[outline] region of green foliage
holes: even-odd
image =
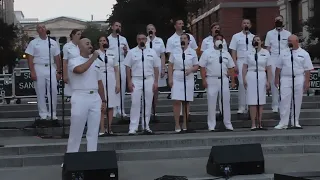
[[[315,2],[314,7],[312,11],[314,12],[314,16],[309,18],[305,24],[307,27],[307,31],[310,33],[307,42],[307,48],[309,53],[313,60],[315,58],[320,59],[320,44],[319,40],[320,34],[320,25],[319,21],[320,17],[320,2]]]
[[[198,9],[202,1],[200,0],[136,0],[117,0],[117,3],[113,6],[113,11],[107,22],[111,24],[115,21],[120,21],[122,24],[122,33],[127,39],[130,47],[136,46],[136,34],[139,32],[146,32],[146,26],[149,24],[154,24],[157,29],[157,36],[161,37],[165,40],[169,38],[174,32],[172,20],[179,17],[180,18],[187,22],[188,13],[194,11]]]
[[[105,35],[107,34],[107,30],[106,29],[102,29],[99,25],[89,22],[88,21],[86,28],[82,33],[83,36],[89,39],[90,39],[92,44],[96,46],[95,47],[97,46],[97,40],[101,35]]]
[[[14,49],[16,53],[16,55],[20,60],[23,57],[25,49],[26,49],[29,42],[29,36],[24,32],[22,28],[16,28],[16,33],[17,37],[15,38]]]
[[[15,52],[15,41],[17,37],[17,32],[16,34],[17,28],[12,24],[13,25],[9,25],[6,23],[1,19],[0,20],[0,27],[1,31],[0,36],[0,67],[6,66],[7,65],[12,66],[15,64],[15,60],[17,57],[16,53]]]

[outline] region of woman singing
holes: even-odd
[[[189,112],[189,102],[193,101],[194,87],[194,74],[198,69],[198,60],[197,56],[196,51],[189,47],[190,37],[189,35],[184,33],[180,36],[180,41],[185,43],[180,52],[172,53],[170,54],[169,61],[168,76],[169,74],[169,85],[171,88],[171,97],[174,101],[173,105],[173,109],[175,121],[175,131],[179,133],[181,129],[179,122],[181,102],[183,106],[183,113],[184,119],[182,127],[183,131],[187,130],[186,122],[188,118]],[[184,70],[185,68],[186,82],[184,82]],[[185,90],[184,83],[186,83],[186,92]],[[185,112],[185,105],[187,108],[187,112]],[[183,61],[185,66],[183,68]],[[183,60],[183,56],[186,58]],[[185,92],[186,94],[186,100],[185,97]]]
[[[260,36],[255,36],[253,39],[253,45],[256,49],[251,53],[248,56],[245,63],[244,63],[242,72],[244,85],[246,89],[247,93],[247,103],[250,109],[250,116],[252,121],[252,125],[251,130],[254,131],[258,129],[262,129],[263,127],[261,125],[263,107],[266,103],[266,90],[270,88],[271,74],[271,66],[269,59],[270,55],[269,52],[261,47],[262,42]],[[256,125],[256,119],[258,120],[259,124]],[[267,69],[267,75],[265,74]],[[256,78],[258,73],[258,79]],[[258,110],[259,107],[259,112]]]
[[[72,94],[71,86],[67,83],[71,83],[69,82],[68,73],[68,60],[76,57],[80,56],[80,51],[78,47],[78,44],[80,40],[82,32],[80,31],[81,30],[75,29],[71,31],[70,37],[71,41],[67,43],[63,46],[63,79],[65,83],[65,89],[64,91],[66,96],[71,96]]]
[[[113,134],[111,127],[113,116],[113,108],[119,106],[120,104],[120,85],[118,63],[117,53],[113,51],[108,49],[109,47],[109,40],[105,36],[101,36],[98,40],[99,46],[100,59],[96,60],[101,64],[100,72],[101,70],[102,75],[102,79],[104,86],[107,101],[108,111],[107,117],[109,121],[108,128],[109,129],[105,129],[105,121],[104,117],[106,112],[102,112],[101,114],[100,131],[99,136],[102,136],[109,132],[109,134]],[[108,89],[108,95],[106,92],[106,77],[109,79],[107,79],[108,85],[107,83]],[[106,54],[107,66],[106,68],[105,60],[105,56]],[[104,49],[104,45],[106,45],[105,47]]]

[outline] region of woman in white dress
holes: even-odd
[[[108,109],[107,117],[109,121],[107,130],[105,127],[105,112],[102,112],[101,114],[100,131],[99,136],[103,136],[107,133],[109,134],[113,134],[111,127],[113,116],[113,108],[119,106],[120,104],[120,93],[119,95],[120,90],[119,69],[118,70],[119,65],[118,62],[117,53],[109,49],[109,41],[107,37],[103,36],[102,35],[99,39],[98,38],[100,58],[97,60],[100,64],[100,70],[102,74],[102,79],[104,86],[107,103]],[[107,79],[108,85],[108,91],[106,91],[106,77],[109,79]],[[105,54],[107,58],[107,66],[106,68],[105,59]],[[106,49],[105,50],[104,45],[106,45]]]
[[[169,85],[171,88],[171,99],[174,100],[173,107],[174,116],[175,122],[175,130],[177,133],[181,132],[181,129],[179,121],[181,105],[182,103],[183,109],[183,117],[184,115],[182,128],[183,132],[187,130],[186,122],[188,118],[190,106],[189,102],[193,101],[194,89],[194,74],[198,69],[198,58],[195,50],[189,47],[190,37],[188,34],[181,34],[180,41],[185,43],[180,52],[171,53],[169,59],[168,75],[169,81]],[[185,84],[184,79],[184,68],[185,70],[186,78],[186,92],[184,86]],[[184,63],[185,67],[183,67],[183,55],[185,59]],[[185,105],[187,108],[187,112],[185,112]],[[186,100],[185,97],[185,92],[186,94]]]
[[[266,103],[266,90],[270,89],[271,75],[271,65],[269,59],[270,55],[269,51],[261,47],[262,43],[261,39],[258,35],[253,38],[253,43],[252,45],[256,47],[253,52],[249,53],[244,64],[243,63],[243,68],[242,72],[244,85],[246,89],[246,97],[247,103],[250,109],[250,116],[252,121],[252,125],[251,130],[254,131],[263,128],[261,125],[263,107]],[[258,90],[257,87],[257,72],[258,74]],[[256,119],[257,119],[259,124],[256,124]],[[258,107],[259,109],[259,115],[258,112]],[[257,69],[256,62],[258,66]],[[259,98],[259,103],[258,100],[258,96]],[[267,70],[267,75],[266,73]]]
[[[65,88],[64,90],[65,96],[69,96],[69,98],[72,94],[72,91],[69,80],[67,66],[68,68],[68,60],[71,59],[75,58],[79,56],[80,56],[80,51],[78,47],[78,44],[80,40],[82,32],[80,30],[76,29],[75,29],[71,31],[70,37],[70,41],[63,46],[63,79],[65,83]]]
[[[154,25],[153,24],[149,24],[148,26],[147,24],[147,33],[150,35],[147,37],[147,41],[146,46],[156,51],[157,55],[161,58],[161,66],[159,66],[159,70],[158,87],[163,87],[167,86],[166,82],[165,71],[166,70],[165,63],[165,45],[162,39],[161,38],[156,36],[156,29]],[[155,109],[157,104],[158,98],[158,93],[154,93],[154,95],[152,107],[153,115],[156,116],[156,114]],[[156,119],[154,119],[152,120],[156,122]]]

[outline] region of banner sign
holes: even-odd
[[[12,79],[12,75],[10,74],[1,74],[0,77],[0,94],[4,95],[6,97],[11,97],[13,96],[12,89],[13,84]]]

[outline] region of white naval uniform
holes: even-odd
[[[248,105],[258,105],[257,86],[257,72],[255,56],[255,50],[249,54],[244,64],[248,65],[248,71],[246,76],[247,86],[246,95],[247,93],[246,100]],[[258,73],[259,93],[259,105],[263,105],[266,104],[266,81],[267,83],[266,70],[267,66],[270,66],[270,56],[269,51],[265,49],[261,49],[257,54],[258,60]]]
[[[98,63],[100,67],[100,71],[102,74],[102,80],[104,87],[105,92],[106,100],[108,99],[108,108],[112,108],[116,107],[120,105],[120,93],[117,94],[115,91],[116,89],[116,78],[114,68],[119,66],[117,53],[113,51],[108,49],[107,52],[107,72],[105,62],[98,59],[97,62]],[[105,58],[105,52],[102,52],[100,49],[99,51],[99,55],[102,60],[106,59]],[[108,85],[108,97],[107,99],[106,84],[106,71],[108,75],[108,81],[107,79]]]
[[[203,39],[201,47],[201,51],[203,52],[208,49],[210,48],[214,48],[214,37],[211,35],[209,36],[204,39]],[[223,49],[226,51],[228,51],[228,47],[225,39],[223,39]]]
[[[76,45],[71,41],[67,43],[63,46],[63,59],[64,61],[68,61],[70,59],[75,58],[79,56],[80,56],[80,51],[77,45]],[[65,84],[65,88],[64,90],[65,96],[71,96],[72,92],[71,86],[69,81],[68,84]],[[68,70],[68,74],[70,73]]]
[[[243,83],[242,71],[243,63],[245,62],[249,52],[252,52],[254,49],[252,45],[252,43],[254,36],[252,33],[248,33],[247,38],[248,36],[248,46],[246,43],[246,33],[245,35],[242,31],[238,33],[233,35],[229,47],[232,51],[233,50],[237,51],[237,65],[239,73],[238,74],[238,95],[239,107],[239,111],[244,112],[246,108],[246,92]]]
[[[87,131],[86,135],[87,143],[87,151],[97,151],[97,145],[101,112],[101,105],[102,101],[100,96],[98,92],[98,81],[102,80],[99,63],[98,65],[97,60],[92,64],[88,70],[81,74],[77,74],[73,72],[76,67],[87,62],[90,58],[85,58],[81,56],[69,60],[68,64],[68,68],[70,72],[70,79],[73,92],[72,91],[71,104],[71,120],[70,133],[68,143],[67,152],[78,152],[80,145],[84,128],[87,122]]]
[[[169,62],[173,64],[173,84],[171,90],[171,99],[174,100],[185,101],[189,101],[187,102],[193,101],[194,95],[193,97],[194,91],[194,74],[192,73],[185,77],[186,81],[186,98],[185,100],[184,79],[184,72],[183,63],[182,52],[173,52],[175,53],[171,53],[169,58]],[[186,70],[193,68],[194,65],[198,65],[198,60],[197,56],[196,51],[188,47],[184,52],[185,54],[185,59],[184,63],[185,69]]]
[[[182,53],[181,43],[180,36],[176,33],[174,33],[167,41],[166,48],[166,52],[171,54],[174,53]],[[196,50],[198,47],[195,39],[194,36],[188,33],[188,34],[190,37],[189,48]],[[181,115],[183,114],[182,107],[181,105],[180,114]],[[194,88],[195,87],[191,88],[194,89]]]
[[[289,31],[285,30],[284,29],[280,31],[280,45],[278,39],[279,31],[275,29],[271,30],[267,33],[265,41],[265,46],[270,47],[270,55],[271,53],[270,61],[272,69],[271,89],[272,95],[272,107],[274,111],[277,111],[278,110],[279,102],[279,91],[277,87],[275,87],[274,83],[275,73],[275,69],[276,69],[275,65],[278,60],[280,52],[279,51],[279,44],[280,46],[280,51],[281,51],[287,48],[288,41],[288,37],[292,34]]]
[[[279,126],[287,126],[289,122],[289,119],[291,119],[291,124],[294,125],[294,116],[293,118],[294,113],[292,113],[290,118],[290,108],[292,105],[292,110],[293,112],[292,93],[292,73],[291,54],[290,50],[287,49],[282,51],[276,64],[277,68],[281,69],[281,76],[280,80],[281,88],[280,86],[281,93],[280,110],[280,119]],[[295,95],[294,93],[295,99],[295,105],[296,125],[299,125],[299,118],[301,107],[303,95],[303,91],[305,79],[304,75],[305,71],[312,70],[314,68],[310,57],[308,52],[301,48],[293,51],[293,66],[294,70]]]
[[[201,51],[203,52],[208,49],[212,48],[213,50],[214,46],[214,37],[211,35],[210,35],[204,39],[203,40],[201,46]],[[223,39],[223,50],[227,51],[228,53],[228,47],[225,39]],[[220,100],[219,101],[219,109],[222,110],[222,104]]]
[[[211,48],[204,51],[200,58],[199,63],[200,66],[206,68],[207,83],[208,85],[207,89],[208,111],[208,126],[209,130],[215,130],[216,122],[216,107],[218,94],[220,94],[219,102],[221,100],[221,72],[220,55],[220,51],[213,48]],[[235,65],[231,56],[228,51],[222,50],[222,57],[223,59],[222,64],[223,88],[222,86],[223,92],[222,91],[223,98],[224,122],[226,129],[232,129],[231,119],[230,102],[230,95],[229,80],[227,76],[228,74],[228,69],[233,68]]]
[[[138,130],[140,115],[140,109],[142,112],[142,122],[144,122],[144,113],[143,109],[144,105],[143,106],[144,101],[142,101],[142,107],[141,104],[141,97],[143,100],[143,80],[145,84],[145,103],[146,120],[145,118],[146,124],[146,130],[150,130],[149,125],[153,96],[154,72],[154,67],[158,68],[160,65],[160,59],[157,54],[153,49],[147,48],[143,49],[144,57],[144,62],[142,62],[142,51],[139,47],[135,47],[129,51],[125,59],[125,65],[131,69],[132,81],[134,85],[133,91],[131,94],[131,99],[132,103],[130,113],[130,120],[129,133],[134,133]],[[143,78],[143,70],[145,76]],[[144,69],[143,69],[142,64],[144,65]]]
[[[54,64],[54,57],[59,56],[60,54],[60,48],[58,44],[54,39],[50,39],[51,46],[50,51],[51,49],[51,63],[49,60],[49,48],[48,37],[45,41],[39,37],[31,41],[25,51],[25,53],[34,57],[33,64],[34,62],[34,67],[37,79],[34,83],[35,89],[37,96],[37,103],[38,107],[39,115],[41,119],[47,119],[47,117],[51,117],[51,99],[48,98],[49,110],[47,109],[45,96],[47,90],[47,97],[51,97],[50,96],[50,63],[51,65],[51,73],[52,97],[52,101],[53,119],[57,119],[56,115],[57,97],[58,92],[57,90],[56,67]]]
[[[121,81],[121,92],[119,93],[122,93],[122,105],[123,110],[122,111],[124,116],[125,114],[125,100],[124,102],[126,90],[127,85],[126,80],[126,69],[124,63],[125,56],[123,48],[125,44],[126,45],[128,50],[130,49],[127,41],[126,38],[120,35],[119,37],[120,45],[120,65],[119,70]],[[119,58],[119,50],[118,45],[118,41],[117,37],[113,37],[111,33],[108,37],[109,43],[109,49],[115,51],[113,52],[117,53],[117,57]],[[121,102],[117,109],[117,111],[114,111],[114,116],[116,113],[121,114]],[[119,59],[117,59],[118,63],[119,65]]]
[[[164,53],[165,53],[165,46],[163,40],[161,38],[157,37],[154,38],[152,42],[150,39],[150,37],[147,37],[147,40],[146,47],[150,48],[150,43],[152,43],[152,49],[156,51],[158,57],[160,57],[159,75],[158,83],[158,87],[163,87],[167,86],[167,82],[166,80],[167,76],[165,75],[162,79],[161,76],[162,71],[166,71],[164,70],[162,70],[161,61],[161,54]]]

